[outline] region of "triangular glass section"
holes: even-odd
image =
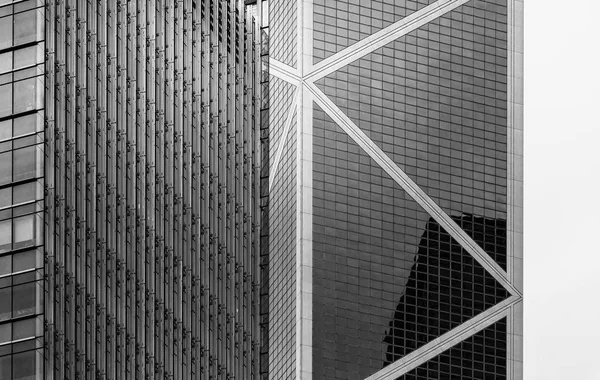
[[[507,336],[506,317],[469,338],[461,342],[397,379],[398,380],[436,380],[443,379],[470,380],[474,379],[503,380],[507,379]]]
[[[313,126],[313,368],[315,379],[363,379],[383,368],[390,354],[396,356],[396,349],[404,355],[415,350],[507,298],[509,293],[485,269],[446,232],[403,189],[334,122],[319,107],[314,106]],[[470,215],[463,215],[463,219],[470,220]]]
[[[290,128],[290,137],[285,141],[278,170],[273,181],[269,196],[269,274],[268,278],[269,284],[269,341],[269,372],[276,378],[286,379],[294,377],[295,369],[296,297],[296,186],[297,177],[296,152],[297,147],[296,134],[296,118],[294,118]]]
[[[293,104],[296,86],[271,74],[269,81],[269,164],[272,169],[275,157],[281,137],[285,138],[289,136],[283,136],[285,126],[291,107],[296,105]]]
[[[295,68],[297,67],[297,38],[298,28],[297,11],[298,5],[296,1],[284,0],[272,0],[268,2],[269,22],[269,46],[270,58],[277,60]]]
[[[437,0],[338,0],[334,1],[322,0],[313,0],[313,17],[314,39],[313,46],[314,64],[390,25],[436,1]]]
[[[506,269],[507,160],[506,33],[506,6],[477,1],[468,3],[328,76],[316,83],[350,119],[360,128],[420,187],[452,218],[472,215],[471,222],[464,220],[463,227],[470,236],[480,236],[482,247],[502,268]]]

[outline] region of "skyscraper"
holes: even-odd
[[[270,75],[270,108],[269,371],[273,379],[522,379],[522,0],[378,0],[300,0],[296,1],[269,1]]]
[[[267,122],[260,124],[260,30],[238,1],[185,0],[83,1],[1,1],[0,13],[0,379],[252,379],[259,375],[261,188],[261,141],[265,141]]]

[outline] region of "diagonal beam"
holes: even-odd
[[[448,12],[471,0],[440,0],[402,19],[354,44],[314,65],[312,71],[305,75],[304,79],[309,82],[313,82],[366,55],[403,36],[426,24]]]
[[[269,62],[269,73],[294,85],[299,85],[301,79],[296,69],[270,57]]]
[[[418,186],[395,163],[322,92],[312,83],[304,83],[313,94],[316,102],[368,155],[372,158],[414,199],[464,248],[501,284],[513,295],[522,295],[519,291],[511,284],[505,271],[461,228]]]
[[[285,123],[283,127],[283,131],[279,139],[275,154],[273,163],[272,163],[269,175],[269,190],[271,190],[276,176],[284,147],[287,140],[290,128],[295,116],[299,97],[300,87],[295,87],[293,99],[287,114]]]
[[[439,337],[391,364],[365,379],[366,380],[394,380],[444,352],[453,346],[465,340],[493,324],[509,314],[513,305],[523,300],[518,296],[512,296],[507,299],[474,317]]]

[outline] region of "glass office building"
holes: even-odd
[[[270,75],[270,166],[269,369],[272,378],[320,379],[522,379],[522,0],[338,0],[269,1]]]
[[[269,123],[261,122],[261,32],[239,1],[184,0],[174,1],[147,0],[113,1],[0,0],[0,379],[251,379],[260,376],[260,272],[261,203],[269,192],[261,192],[261,155]]]

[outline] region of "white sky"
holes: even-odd
[[[600,0],[525,0],[525,289],[525,380],[600,380]]]

